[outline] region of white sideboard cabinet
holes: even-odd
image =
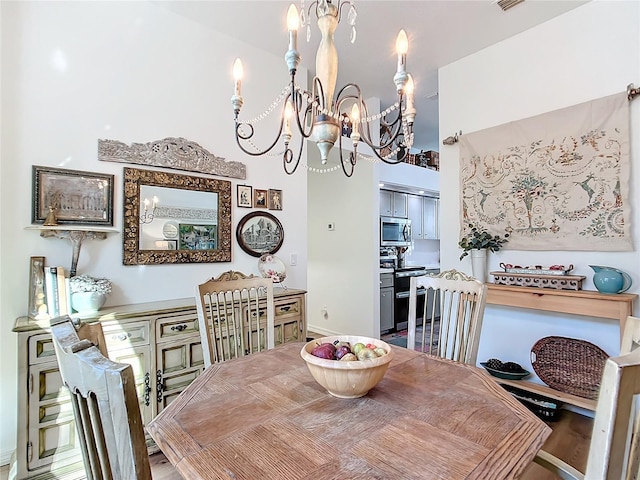
[[[109,356],[114,361],[131,364],[135,375],[142,416],[145,425],[172,402],[204,369],[204,363],[194,297],[183,299],[107,308],[99,311],[95,318],[82,318],[86,322],[101,322]],[[19,317],[13,330],[18,336],[18,426],[16,451],[11,469],[17,479],[66,480],[85,478],[72,409],[67,390],[63,387],[47,322],[38,322],[26,317]],[[306,341],[306,291],[293,289],[274,289],[275,319],[275,344]],[[148,440],[150,452],[157,450],[152,441]]]

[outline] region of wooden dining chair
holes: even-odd
[[[201,341],[203,348],[205,368],[213,364],[267,349],[272,349],[275,345],[273,281],[271,279],[245,275],[240,272],[229,271],[196,287],[196,300]]]
[[[584,474],[560,459],[543,450],[539,451],[534,461],[563,479],[594,480],[627,480],[640,478],[640,448],[638,440],[640,433],[640,422],[634,420],[635,405],[640,394],[640,347],[621,356],[607,359],[604,369],[593,426],[586,469]]]
[[[475,365],[477,359],[478,347],[487,293],[487,288],[485,284],[454,269],[435,275],[411,277],[410,287],[407,344],[409,349],[415,346],[424,352],[453,360]],[[419,289],[424,289],[424,305],[420,312],[417,311]],[[422,317],[422,332],[416,346],[417,315]]]
[[[90,341],[100,351],[103,356],[108,357],[108,352],[106,346],[106,342],[101,323],[86,323],[81,321],[80,323],[75,325],[76,331],[79,338],[81,340],[85,339]]]
[[[105,357],[93,343],[86,339],[80,339],[70,317],[64,316],[52,321],[51,330],[53,343],[63,383],[69,390],[87,477],[91,480],[150,479],[151,473],[145,437],[136,390],[134,374],[131,365],[116,363]]]

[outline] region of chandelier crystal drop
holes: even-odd
[[[293,174],[299,166],[305,139],[315,142],[319,150],[322,164],[326,164],[331,150],[338,141],[342,171],[348,177],[352,176],[358,155],[358,144],[362,141],[372,150],[377,158],[386,163],[395,164],[405,161],[413,142],[413,125],[416,114],[414,103],[414,81],[406,70],[408,43],[406,32],[402,29],[396,38],[397,68],[393,78],[398,96],[396,103],[383,111],[370,116],[359,86],[354,83],[348,83],[335,94],[338,69],[338,58],[334,38],[334,33],[340,21],[343,9],[348,7],[347,21],[351,29],[350,38],[352,44],[356,39],[356,25],[357,11],[353,0],[314,0],[306,10],[302,0],[300,14],[294,4],[290,5],[287,14],[287,26],[289,34],[289,43],[285,58],[289,70],[290,82],[263,114],[249,121],[239,121],[239,114],[244,102],[241,93],[243,69],[240,59],[236,59],[233,66],[234,93],[231,99],[234,111],[236,141],[243,152],[253,156],[268,155],[281,141],[284,146],[282,155],[284,171],[288,174]],[[313,79],[310,92],[298,86],[295,81],[296,74],[301,58],[297,48],[297,37],[299,28],[306,28],[307,42],[311,36],[310,22],[314,11],[321,37],[316,56],[316,75]],[[274,111],[280,104],[281,108],[279,131],[271,144],[263,149],[258,148],[252,140],[255,130],[254,125]],[[350,137],[353,147],[351,152],[342,152],[342,124],[344,120],[351,123]],[[296,154],[292,149],[293,132],[300,140]],[[373,141],[378,137],[371,134],[377,129],[380,133],[380,141]]]

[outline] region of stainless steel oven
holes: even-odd
[[[395,295],[394,308],[395,331],[406,330],[408,315],[410,282],[412,277],[428,274],[439,273],[439,269],[428,269],[424,267],[407,267],[396,269],[394,273],[394,291]],[[421,314],[424,307],[425,295],[425,288],[418,289],[417,308],[417,324],[421,326],[422,322]]]

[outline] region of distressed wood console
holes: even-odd
[[[94,318],[82,318],[86,322],[101,322],[109,356],[114,361],[131,364],[135,375],[143,422],[147,423],[165,408],[204,370],[204,364],[194,297],[182,299],[106,308],[98,312]],[[16,452],[12,471],[17,479],[85,479],[84,467],[77,444],[78,439],[68,394],[63,387],[51,339],[48,321],[40,322],[24,317],[19,317],[13,330],[18,336],[18,427]],[[275,344],[306,341],[306,308],[305,291],[293,289],[284,290],[276,288],[274,292],[275,322]],[[150,442],[150,451],[158,448]]]
[[[619,324],[620,336],[624,330],[627,317],[633,314],[633,303],[639,295],[626,293],[618,294],[603,294],[596,291],[579,290],[578,291],[499,285],[488,283],[488,289],[487,304],[579,315],[613,320]],[[519,388],[583,408],[594,411],[597,401],[560,392],[547,386],[522,380],[515,381],[496,379],[499,383],[512,385]]]

